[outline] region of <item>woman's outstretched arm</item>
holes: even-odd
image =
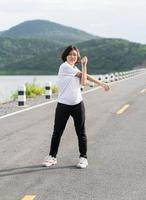
[[[105,91],[108,91],[110,89],[109,85],[102,81],[98,80],[92,76],[88,74],[87,75],[87,80],[88,80],[97,84],[104,88]],[[82,76],[82,72],[79,72],[75,75],[78,76],[80,79]]]
[[[88,60],[86,56],[82,58],[81,61],[82,71],[80,79],[81,79],[81,85],[85,86],[87,83],[87,64]]]

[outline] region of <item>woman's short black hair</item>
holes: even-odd
[[[62,60],[65,62],[67,58],[67,57],[72,50],[75,50],[77,53],[77,62],[75,63],[79,62],[80,58],[81,58],[79,50],[76,46],[71,45],[67,47],[66,48],[63,52],[61,56]]]

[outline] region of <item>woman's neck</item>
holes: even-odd
[[[74,67],[75,63],[71,63],[67,61],[66,61],[70,66]]]

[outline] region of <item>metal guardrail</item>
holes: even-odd
[[[112,82],[117,81],[131,77],[132,77],[139,74],[144,72],[145,70],[146,72],[146,69],[144,68],[140,68],[142,69],[130,70],[131,71],[116,72],[108,74],[101,74],[96,76],[98,76],[97,79],[105,82],[108,83]]]

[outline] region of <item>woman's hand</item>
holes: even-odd
[[[88,61],[87,57],[85,55],[81,60],[81,62],[82,66],[86,66]]]
[[[109,85],[103,82],[99,85],[101,85],[101,87],[103,87],[105,91],[111,90],[110,89]]]

